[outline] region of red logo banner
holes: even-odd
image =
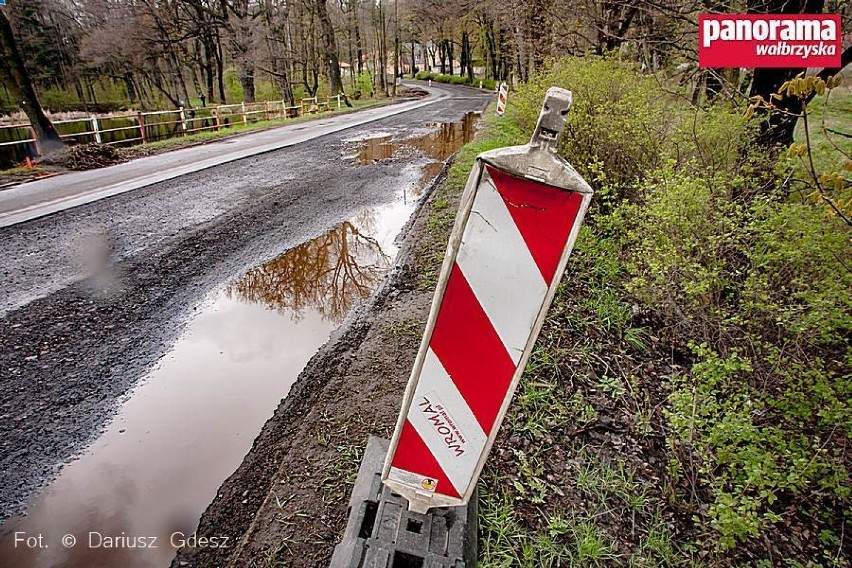
[[[840,67],[842,46],[841,41],[841,20],[839,14],[700,14],[699,19],[699,67],[807,67],[822,68]]]

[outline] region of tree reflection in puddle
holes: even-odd
[[[384,134],[370,138],[350,142],[348,156],[356,165],[363,166],[396,159],[404,159],[419,155],[434,161],[443,162],[473,138],[476,122],[482,113],[468,112],[458,122],[448,122],[432,123],[425,125],[433,130],[422,136],[405,139],[394,139],[393,135]]]
[[[382,249],[377,239],[369,235],[374,221],[371,211],[366,211],[351,221],[346,221],[321,236],[307,242],[249,271],[227,287],[227,294],[245,301],[262,304],[298,320],[306,308],[316,310],[325,320],[339,323],[354,305],[364,300],[378,287],[378,283],[391,267],[391,258]]]

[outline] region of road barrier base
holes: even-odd
[[[472,568],[476,565],[477,525],[477,499],[475,494],[466,507],[431,508],[427,514],[408,512],[408,501],[381,484],[381,475],[390,441],[370,436],[349,503],[349,518],[343,541],[336,546],[330,564],[332,568]]]

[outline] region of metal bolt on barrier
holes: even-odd
[[[480,153],[468,178],[438,282],[424,336],[404,395],[402,407],[383,470],[382,482],[394,492],[406,498],[410,510],[422,514],[435,507],[462,506],[470,502],[480,474],[536,340],[563,273],[593,193],[591,187],[555,150],[573,98],[570,91],[552,87],[547,93],[532,139],[528,144]]]
[[[407,511],[407,500],[381,484],[381,471],[389,445],[389,441],[370,436],[349,504],[350,514],[344,538],[335,548],[330,564],[330,568],[472,568],[476,565],[477,511],[475,498],[467,507],[434,509],[427,514],[420,514]]]

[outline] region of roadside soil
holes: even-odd
[[[351,316],[338,333],[313,357],[286,398],[263,429],[239,469],[221,486],[216,498],[201,518],[198,536],[229,536],[230,548],[187,548],[180,550],[172,566],[327,566],[334,548],[345,528],[348,499],[369,434],[390,437],[425,324],[459,195],[446,189],[446,166],[430,187],[402,235],[396,268],[383,289],[366,305]]]

